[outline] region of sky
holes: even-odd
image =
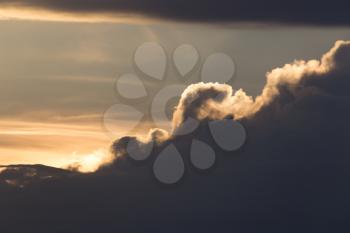
[[[83,174],[74,170],[66,170],[40,165],[14,165],[0,168],[0,204],[2,208],[0,214],[0,229],[5,232],[86,232],[162,232],[175,230],[181,232],[282,232],[290,233],[295,232],[344,232],[348,231],[349,201],[350,190],[348,184],[350,159],[348,141],[350,109],[349,101],[350,41],[339,40],[317,60],[299,60],[274,69],[266,75],[266,81],[261,94],[254,100],[242,90],[233,92],[231,85],[219,83],[199,83],[188,86],[181,97],[175,113],[176,130],[170,136],[160,129],[152,130],[147,140],[128,136],[115,140],[112,145],[114,160],[107,162],[95,172]],[[214,156],[214,164],[207,169],[200,168],[195,157],[199,156]],[[175,133],[187,129],[186,116],[196,120],[200,125],[193,131],[184,135]],[[247,136],[233,152],[229,147],[242,140],[242,131]],[[150,145],[154,147],[149,152]]]
[[[108,150],[108,145],[113,139],[105,131],[102,124],[104,112],[113,104],[126,101],[116,94],[115,82],[123,73],[134,73],[133,55],[138,46],[146,42],[155,41],[163,46],[168,55],[167,83],[180,82],[171,60],[171,55],[177,46],[184,44],[191,44],[199,51],[201,63],[212,53],[225,52],[235,60],[236,74],[233,84],[235,89],[244,89],[249,95],[258,96],[265,83],[265,74],[272,69],[297,59],[310,59],[319,57],[332,46],[337,39],[350,39],[350,30],[345,27],[330,28],[326,27],[294,26],[243,26],[236,24],[206,24],[173,22],[131,23],[97,22],[64,22],[8,19],[0,21],[1,49],[0,60],[0,77],[2,85],[0,87],[0,114],[2,134],[0,163],[4,165],[22,163],[40,163],[53,166],[61,167],[101,150]],[[139,126],[138,133],[145,134],[150,126]],[[158,91],[164,84],[151,83],[153,90]],[[141,104],[142,111],[147,111],[147,107]]]
[[[58,232],[204,232],[311,233],[348,232],[350,209],[349,167],[350,97],[350,18],[345,4],[337,0],[330,2],[313,1],[195,0],[168,1],[164,0],[0,0],[0,232]],[[196,58],[192,71],[182,77],[175,55],[182,46],[189,48],[180,62],[184,68]],[[200,83],[202,77],[214,73],[217,80],[228,72],[230,81]],[[154,115],[163,113],[163,106],[169,119],[154,122]],[[164,68],[164,80],[151,76],[160,67]],[[133,100],[124,96],[142,94],[143,87],[147,96]],[[180,96],[172,98],[173,87],[180,84]],[[219,54],[220,62],[209,63]],[[143,114],[139,120],[135,110]]]

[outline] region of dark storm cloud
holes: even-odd
[[[322,232],[349,232],[350,209],[350,156],[349,138],[350,126],[350,42],[339,41],[320,61],[299,61],[274,70],[267,75],[268,80],[260,97],[254,100],[249,99],[242,91],[236,92],[225,101],[243,105],[241,107],[229,109],[236,118],[238,115],[247,132],[249,138],[243,148],[235,153],[223,151],[216,146],[210,135],[206,119],[202,119],[199,129],[189,135],[172,137],[158,142],[161,131],[152,131],[149,141],[158,141],[149,160],[143,163],[135,163],[124,156],[119,156],[115,163],[107,166],[92,174],[68,174],[57,171],[50,172],[55,179],[37,179],[46,172],[39,172],[44,167],[21,167],[0,173],[0,232],[106,232],[250,232],[254,233],[269,232],[299,233]],[[152,162],[158,153],[170,143],[174,143],[180,151],[186,163],[186,172],[184,180],[175,186],[165,187],[152,180]],[[201,173],[191,168],[188,154],[191,138],[197,138],[206,142],[214,148],[217,155],[217,165],[207,173]],[[124,146],[135,138],[125,137],[114,143],[114,150],[125,154]],[[16,188],[6,185],[6,181],[13,182],[25,177],[25,185]],[[203,86],[191,89],[203,92]],[[32,183],[28,182],[31,176],[35,177]],[[192,104],[187,104],[184,110],[188,107],[193,108]],[[243,102],[237,102],[237,94]]]
[[[252,0],[194,0],[190,1],[186,0],[176,0],[178,1],[165,0],[68,0],[1,0],[0,4],[6,4],[18,7],[28,7],[41,8],[56,11],[75,13],[106,13],[133,14],[166,19],[203,22],[248,22],[271,23],[309,24],[324,25],[350,25],[350,17],[345,3],[339,0],[333,1],[300,1],[302,0],[286,1],[268,0],[264,1]]]

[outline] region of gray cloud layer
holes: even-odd
[[[28,7],[41,8],[56,11],[75,13],[107,13],[130,14],[142,15],[152,17],[176,20],[183,20],[203,22],[239,22],[280,23],[303,24],[330,25],[350,25],[350,18],[348,11],[343,2],[338,0],[330,2],[320,1],[302,1],[300,0],[283,2],[275,0],[260,1],[256,0],[240,0],[236,1],[226,0],[192,0],[194,1],[180,0],[175,1],[167,0],[87,0],[48,0],[44,1],[40,0],[1,0],[0,4],[5,4],[20,7]]]

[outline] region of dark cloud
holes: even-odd
[[[7,232],[174,232],[282,232],[286,233],[335,232],[347,232],[350,213],[350,156],[349,138],[350,126],[350,93],[348,89],[350,85],[350,42],[339,41],[320,61],[299,61],[274,70],[267,75],[268,80],[261,95],[255,100],[250,99],[241,91],[235,92],[225,102],[241,105],[237,108],[225,109],[224,113],[229,112],[243,123],[248,134],[248,140],[242,149],[234,153],[223,151],[217,147],[210,135],[207,123],[209,118],[201,119],[199,128],[190,135],[180,136],[171,136],[165,140],[163,131],[153,130],[149,140],[157,143],[149,160],[141,163],[136,163],[119,154],[115,162],[102,168],[96,173],[83,175],[76,173],[62,175],[61,171],[52,171],[51,174],[59,174],[56,179],[35,179],[23,186],[10,186],[0,183],[0,232]],[[183,181],[173,186],[162,186],[152,178],[152,162],[159,151],[170,143],[174,143],[182,154],[186,163],[186,173]],[[188,154],[191,138],[198,138],[213,146],[217,155],[217,163],[213,169],[205,173],[200,172],[192,168],[189,162]],[[13,180],[38,174],[47,176],[42,167],[29,167],[29,171],[17,169],[0,173],[0,181]],[[115,142],[114,149],[122,154],[128,151],[122,150],[129,141],[138,139],[126,137]],[[192,92],[203,88],[200,84],[201,88],[191,88]]]
[[[72,171],[69,171],[62,169],[55,168],[42,165],[11,165],[9,166],[0,166],[0,171],[2,171],[0,175],[0,187],[3,186],[3,187],[8,186],[20,187],[22,188],[33,183],[37,182],[41,182],[47,180],[62,178],[67,178],[71,176],[77,175],[79,174]]]
[[[181,20],[203,22],[244,22],[273,23],[307,24],[326,25],[349,25],[350,21],[350,17],[345,3],[339,0],[330,2],[324,1],[303,1],[299,0],[291,1],[286,1],[268,0],[264,1],[252,0],[240,0],[236,1],[228,0],[195,0],[191,1],[181,0],[174,1],[168,0],[67,0],[1,0],[0,4],[6,4],[18,7],[27,7],[42,8],[57,11],[75,13],[111,13],[140,15],[175,20]]]

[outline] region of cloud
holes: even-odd
[[[33,184],[33,182],[41,182],[47,180],[62,178],[68,178],[69,176],[76,175],[76,173],[62,169],[56,168],[40,165],[10,165],[8,166],[0,166],[0,175],[1,179],[0,186],[5,185],[16,187],[24,188],[28,185]]]
[[[92,153],[84,155],[79,156],[79,158],[69,163],[66,167],[68,170],[77,171],[84,173],[94,172],[98,170],[100,167],[111,163],[114,161],[115,157],[105,149],[104,148],[100,148]],[[77,157],[77,153],[75,151],[73,156]]]
[[[276,0],[259,1],[255,0],[243,1],[220,0],[216,1],[210,0],[195,0],[191,1],[181,0],[176,1],[156,0],[135,0],[131,1],[125,0],[92,0],[88,1],[82,0],[49,0],[45,1],[35,0],[1,0],[0,3],[3,7],[11,7],[17,9],[40,9],[58,13],[82,15],[90,14],[94,16],[96,20],[103,18],[107,19],[106,16],[116,15],[120,17],[127,15],[136,16],[134,15],[156,18],[160,18],[174,20],[204,22],[247,22],[270,23],[308,24],[321,25],[349,25],[350,19],[347,9],[343,5],[341,1],[328,2],[295,0],[287,6]]]
[[[318,94],[314,92],[319,92],[335,94],[339,94],[338,90],[331,90],[335,87],[331,83],[343,83],[347,85],[346,77],[350,72],[350,42],[342,41],[337,41],[332,49],[328,52],[320,60],[309,60],[311,61],[298,60],[281,68],[276,68],[267,74],[267,81],[260,95],[255,98],[249,96],[241,89],[235,92],[232,89],[229,85],[211,83],[207,84],[202,83],[189,86],[184,92],[174,115],[175,125],[184,120],[177,120],[189,117],[194,117],[198,119],[204,118],[200,114],[199,109],[205,108],[211,111],[215,110],[216,117],[212,116],[210,118],[215,119],[231,114],[237,119],[251,118],[263,108],[276,108],[275,104],[286,105],[286,102],[281,103],[281,101],[288,98],[292,101],[305,96],[306,92],[316,95]],[[207,105],[209,101],[211,103],[209,107]]]
[[[350,61],[350,42],[341,41],[337,41],[332,49],[323,56],[320,61],[316,60],[305,61],[301,60],[296,61],[281,68],[276,68],[267,74],[267,81],[260,95],[255,98],[246,94],[242,89],[234,91],[230,85],[215,83],[199,83],[188,86],[181,96],[173,116],[172,124],[173,128],[169,136],[157,141],[156,145],[165,140],[175,140],[182,130],[186,130],[192,122],[188,120],[204,121],[202,120],[221,120],[231,116],[238,120],[251,122],[260,117],[261,114],[278,114],[286,107],[301,101],[305,98],[323,96],[327,94],[335,97],[340,91],[330,92],[330,89],[335,85],[331,83],[349,82],[345,78],[350,72],[350,64],[346,61]],[[120,151],[127,153],[125,148],[121,149],[121,145],[126,146],[131,138],[121,140],[117,140],[114,146],[114,153],[119,156]],[[152,136],[146,141],[146,145],[153,143]],[[153,129],[150,133],[156,132],[161,129]],[[343,83],[350,86],[350,83]],[[137,140],[137,138],[132,138],[132,140]],[[140,141],[139,144],[145,144]]]
[[[182,94],[173,116],[173,130],[175,131],[189,118],[197,120],[201,120],[206,118],[217,119],[221,113],[218,105],[224,104],[232,94],[232,88],[227,85],[223,85],[216,83],[200,83],[196,84],[193,84],[187,87]]]
[[[350,102],[350,42],[340,40],[320,60],[298,61],[273,70],[267,74],[267,82],[261,94],[257,98],[250,97],[242,90],[232,90],[229,86],[221,84],[196,84],[189,87],[182,96],[175,114],[175,126],[180,127],[187,115],[200,120],[200,127],[190,135],[170,135],[159,129],[152,130],[146,139],[124,137],[114,143],[117,160],[93,174],[72,174],[60,176],[55,179],[34,179],[31,185],[27,185],[31,174],[40,174],[40,167],[32,167],[29,171],[25,170],[25,185],[18,189],[7,187],[6,180],[13,182],[20,179],[22,173],[14,171],[10,174],[3,169],[0,174],[1,206],[0,220],[5,232],[89,232],[101,231],[106,232],[164,232],[170,229],[182,232],[279,232],[335,232],[348,231],[350,202],[349,173],[350,157],[349,136]],[[174,143],[184,157],[187,172],[183,182],[170,188],[161,186],[152,180],[151,163],[145,162],[141,164],[132,162],[122,154],[130,152],[127,146],[131,139],[134,143],[133,149],[146,151],[148,143],[155,143],[150,160],[169,143]],[[227,114],[232,115],[245,126],[249,138],[243,149],[235,153],[226,152],[215,146],[208,130],[207,121],[213,119],[222,119]],[[198,172],[187,165],[190,138],[198,138],[212,145],[217,156],[217,165],[207,173]]]

